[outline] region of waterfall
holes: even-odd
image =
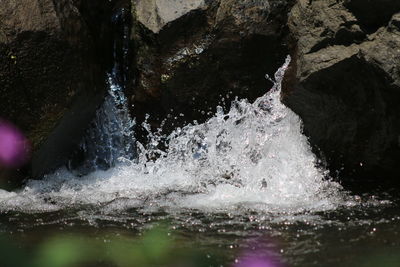
[[[107,75],[107,79],[108,91],[103,104],[96,113],[96,116],[80,145],[79,154],[80,161],[75,159],[69,161],[69,169],[80,175],[89,173],[98,169],[105,170],[115,165],[121,157],[128,159],[134,158],[136,153],[134,133],[133,129],[136,122],[130,117],[128,105],[128,101],[124,93],[127,82],[127,74],[129,70],[128,51],[129,53],[129,36],[130,32],[129,21],[129,12],[126,8],[121,8],[116,11],[111,20],[114,27],[113,56],[113,66],[111,71]]]
[[[110,93],[103,107],[99,112],[96,121],[97,128],[91,128],[89,137],[85,139],[85,151],[91,152],[88,162],[98,168],[100,159],[113,168],[97,170],[83,177],[79,177],[66,169],[61,169],[39,181],[30,180],[21,192],[4,195],[0,194],[0,206],[7,209],[42,210],[55,210],[84,205],[93,205],[104,214],[132,209],[154,209],[181,210],[192,209],[210,212],[233,212],[244,213],[248,211],[291,214],[330,210],[335,209],[346,201],[346,196],[339,184],[329,180],[326,171],[318,165],[318,161],[312,151],[307,139],[302,133],[302,123],[300,118],[280,101],[281,85],[285,71],[290,61],[289,56],[285,63],[275,74],[274,85],[272,89],[252,103],[245,99],[233,101],[230,109],[226,114],[220,106],[215,115],[203,124],[189,124],[182,128],[178,128],[168,136],[161,137],[168,143],[166,151],[157,150],[157,145],[161,136],[151,135],[151,145],[146,147],[138,143],[136,160],[117,161],[117,157],[123,157],[132,149],[133,139],[131,130],[132,124],[126,108],[126,101],[119,87],[113,83],[111,74],[110,79]]]

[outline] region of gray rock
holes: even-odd
[[[110,39],[114,33],[108,24],[110,12],[116,7],[132,5],[132,22],[131,45],[135,55],[129,55],[132,63],[126,92],[133,107],[131,111],[140,123],[148,112],[151,116],[149,121],[155,128],[167,117],[166,127],[171,129],[188,121],[204,121],[219,103],[228,108],[231,100],[236,96],[254,99],[264,93],[271,86],[264,78],[265,73],[272,74],[282,63],[287,53],[291,53],[293,60],[285,78],[283,97],[285,103],[302,117],[305,131],[314,147],[320,149],[325,156],[332,170],[343,170],[345,176],[360,178],[371,176],[399,177],[396,163],[400,160],[399,142],[400,130],[400,71],[399,66],[400,58],[400,2],[396,0],[326,0],[322,1],[302,0],[123,0],[116,1],[59,0],[4,0],[0,13],[0,116],[16,123],[32,141],[34,152],[30,173],[40,175],[60,165],[67,157],[82,135],[104,93],[104,71],[110,59],[107,55],[112,49]]]
[[[215,111],[215,107],[220,104],[228,108],[231,101],[235,96],[244,97],[252,100],[266,92],[272,86],[264,78],[265,73],[273,73],[282,63],[288,52],[286,36],[288,32],[286,25],[287,14],[295,1],[269,0],[250,0],[176,1],[141,1],[135,0],[134,27],[133,41],[136,45],[136,54],[137,86],[132,86],[129,92],[133,106],[132,113],[141,123],[146,114],[150,114],[150,121],[156,128],[164,118],[168,116],[165,128],[170,129],[188,122],[205,120]]]
[[[252,1],[244,0],[222,0],[218,9],[215,20],[217,26],[226,27],[224,30],[228,30],[229,28],[236,29],[234,30],[240,29],[239,34],[267,34],[270,27],[268,24],[268,18],[271,13],[272,9],[269,1],[257,0]]]
[[[48,32],[59,32],[61,28],[61,24],[57,17],[54,5],[51,1],[40,0],[32,1],[22,0],[24,1],[3,1],[1,10],[0,11],[1,24],[0,25],[4,36],[10,37],[9,40],[21,33],[30,31],[33,32],[41,31]]]
[[[157,33],[167,24],[181,17],[191,11],[201,8],[205,6],[204,0],[134,0],[133,3],[138,21],[153,32]]]
[[[400,159],[400,151],[397,140],[400,133],[400,109],[398,104],[400,100],[400,71],[399,67],[400,57],[400,45],[399,32],[395,27],[397,15],[390,19],[375,32],[371,33],[366,28],[364,18],[374,17],[363,7],[352,13],[361,1],[351,1],[341,2],[332,0],[324,1],[299,1],[291,10],[288,22],[293,38],[293,62],[285,81],[283,101],[292,109],[301,116],[304,122],[304,131],[310,138],[310,142],[326,156],[330,168],[335,171],[340,170],[345,178],[353,177],[361,179],[383,177],[398,177],[397,163]]]
[[[297,41],[297,45],[299,53],[304,54],[311,53],[331,45],[349,45],[355,42],[360,42],[365,38],[365,34],[361,30],[354,15],[352,14],[339,3],[335,0],[319,1],[315,1],[311,2],[307,0],[300,0],[291,10],[288,22],[292,35]]]
[[[85,1],[78,1],[62,0],[58,1],[44,0],[5,0],[1,2],[0,18],[0,117],[16,124],[26,135],[32,144],[33,152],[31,164],[24,170],[26,175],[37,177],[55,169],[65,162],[83,135],[101,101],[105,91],[103,77],[102,63],[98,59],[97,51],[102,50],[94,44],[102,33],[102,24],[87,17],[97,12],[100,7]],[[96,3],[108,3],[108,1],[99,1]],[[93,27],[97,23],[97,28]],[[99,29],[97,33],[94,29]]]

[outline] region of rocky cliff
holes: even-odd
[[[227,108],[235,96],[252,100],[264,93],[271,86],[263,76],[267,73],[273,73],[282,63],[289,50],[287,45],[288,28],[286,24],[288,12],[295,1],[273,0],[269,1],[225,0],[208,1],[200,0],[176,1],[146,0],[133,0],[132,4],[136,26],[132,37],[136,46],[136,62],[137,78],[136,85],[131,93],[131,101],[134,106],[133,116],[142,121],[146,113],[151,115],[149,120],[155,126],[159,125],[161,119],[168,118],[164,128],[170,129],[188,122],[204,120],[212,114],[219,103]]]
[[[104,73],[110,65],[113,33],[110,21],[113,10],[122,6],[132,12],[131,41],[126,89],[132,107],[131,112],[140,124],[149,113],[151,126],[158,127],[164,119],[166,131],[194,120],[202,121],[212,114],[219,103],[226,108],[234,97],[253,99],[263,94],[270,84],[264,77],[265,73],[272,74],[281,65],[286,55],[291,54],[293,59],[284,83],[283,101],[303,118],[305,131],[315,149],[327,162],[334,176],[337,171],[346,179],[385,179],[399,176],[396,164],[400,159],[400,62],[400,2],[396,0],[187,0],[101,0],[97,1],[81,0],[5,0],[0,11],[0,103],[0,116],[17,124],[31,140],[34,150],[30,172],[37,176],[63,164],[81,138],[104,94]],[[142,140],[144,136],[138,127],[137,137]]]
[[[338,171],[345,177],[383,179],[398,177],[399,172],[396,165],[400,158],[400,87],[400,35],[399,20],[400,2],[395,0],[375,1],[360,1],[356,0],[338,1],[334,0],[318,1],[299,0],[290,12],[288,22],[292,39],[291,52],[293,56],[292,69],[286,80],[284,102],[303,118],[305,134],[310,135],[310,142],[323,152],[331,169]]]
[[[400,2],[395,0],[373,1],[343,0],[312,1],[307,0],[289,1],[231,1],[227,0],[209,1],[196,0],[186,1],[133,0],[134,14],[137,25],[134,38],[138,46],[136,66],[138,73],[137,85],[131,98],[135,108],[133,115],[141,120],[146,112],[156,119],[150,121],[157,125],[157,118],[171,117],[171,124],[180,125],[179,120],[202,120],[219,104],[229,107],[230,100],[236,96],[252,99],[262,94],[268,86],[264,73],[273,73],[281,63],[286,54],[294,56],[290,72],[285,82],[283,99],[286,104],[301,116],[304,122],[304,130],[318,154],[325,158],[334,176],[338,171],[344,179],[361,178],[385,178],[398,176],[396,164],[400,158],[399,87],[400,81],[399,20]]]
[[[50,171],[64,163],[85,131],[103,97],[104,89],[104,66],[107,59],[101,55],[107,48],[107,26],[101,22],[108,11],[108,1],[83,1],[60,0],[56,1],[46,0],[6,0],[1,3],[0,18],[0,117],[16,124],[25,134],[29,139],[33,148],[32,163],[25,168],[28,174],[35,176],[39,176],[46,172]]]

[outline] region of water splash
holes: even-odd
[[[179,210],[192,209],[214,212],[219,211],[236,212],[255,211],[260,212],[293,214],[301,212],[318,211],[334,209],[343,203],[343,197],[340,185],[327,179],[325,170],[317,167],[317,160],[311,149],[307,139],[302,133],[302,123],[299,117],[280,102],[281,81],[290,61],[289,56],[283,66],[275,73],[275,84],[269,92],[252,103],[245,100],[235,100],[229,112],[225,113],[220,106],[214,116],[203,124],[188,125],[177,129],[167,137],[168,148],[165,152],[157,149],[160,136],[154,136],[150,146],[146,148],[138,143],[139,156],[136,161],[127,159],[108,170],[94,172],[84,177],[78,177],[65,170],[61,170],[38,181],[29,181],[22,191],[11,196],[0,197],[2,209],[44,210],[66,208],[82,205],[97,205],[105,213],[125,210],[130,208]],[[158,158],[154,159],[153,154],[159,154]]]

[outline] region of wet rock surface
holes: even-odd
[[[285,81],[283,101],[304,119],[304,129],[315,149],[325,159],[334,176],[339,172],[344,180],[361,179],[385,179],[398,176],[396,163],[399,159],[399,110],[398,106],[399,96],[399,1],[384,0],[379,2],[350,0],[342,1],[331,0],[325,1],[238,1],[223,0],[211,1],[169,1],[169,8],[175,10],[176,17],[172,20],[159,19],[156,29],[150,22],[164,15],[157,8],[158,2],[154,1],[148,13],[141,3],[134,14],[139,20],[133,39],[138,46],[137,59],[137,85],[132,92],[133,115],[141,122],[146,114],[150,114],[149,122],[158,128],[162,119],[167,118],[166,128],[183,125],[184,121],[205,120],[219,103],[228,108],[231,99],[236,96],[245,97],[251,100],[263,94],[270,84],[264,79],[264,73],[273,73],[287,53],[293,54],[293,63]],[[143,20],[144,15],[153,20]]]
[[[327,0],[322,1],[300,0],[108,0],[95,1],[81,0],[29,0],[19,1],[5,0],[0,11],[0,116],[13,122],[24,131],[33,144],[34,152],[30,173],[38,176],[64,163],[81,139],[97,108],[104,99],[106,72],[112,64],[113,39],[117,34],[110,19],[116,9],[124,7],[124,21],[132,19],[129,54],[117,55],[123,59],[126,74],[123,78],[132,114],[139,124],[147,119],[154,128],[161,127],[163,119],[165,132],[195,120],[202,122],[214,113],[217,104],[229,109],[230,101],[236,97],[252,100],[262,95],[272,85],[263,77],[267,73],[272,75],[282,63],[287,54],[291,54],[293,59],[284,83],[283,101],[303,118],[305,131],[316,150],[325,157],[333,175],[338,171],[347,179],[383,179],[399,177],[396,164],[400,159],[400,62],[400,2],[396,0]],[[146,134],[138,126],[136,135],[141,142]],[[132,18],[125,18],[127,10],[131,10]]]
[[[107,43],[102,38],[108,30],[105,26],[95,21],[103,16],[108,1],[97,1],[97,5],[87,1],[68,1],[33,0],[15,1],[7,0],[2,2],[0,13],[0,117],[14,123],[24,132],[31,142],[33,149],[31,166],[26,166],[25,175],[39,176],[56,168],[65,162],[85,131],[104,95],[104,73],[103,68],[107,59],[98,55],[106,49]]]
[[[191,0],[187,1],[177,0],[137,0],[133,2],[136,12],[136,16],[139,22],[154,33],[158,33],[165,25],[177,19],[194,10],[200,9],[205,6],[204,0]]]
[[[290,12],[288,23],[293,38],[292,45],[293,62],[285,84],[284,102],[303,118],[305,132],[310,138],[310,142],[324,154],[331,169],[340,172],[345,179],[379,179],[398,178],[399,171],[396,165],[400,158],[399,138],[400,134],[400,109],[398,104],[400,100],[400,50],[400,33],[397,25],[399,8],[398,1],[381,1],[376,10],[380,10],[385,6],[384,11],[375,11],[365,2],[379,4],[375,1],[303,1],[299,0]]]
[[[286,25],[287,14],[295,1],[233,1],[229,0],[211,1],[144,1],[135,0],[132,5],[136,7],[134,14],[136,21],[136,28],[132,37],[136,46],[137,85],[130,91],[133,116],[137,118],[139,123],[144,120],[145,114],[150,114],[149,122],[156,127],[160,126],[160,121],[167,118],[164,128],[168,130],[194,120],[203,121],[213,113],[218,104],[227,108],[234,97],[253,99],[263,94],[271,85],[264,77],[265,73],[272,74],[282,63],[288,51],[286,40],[288,29]],[[168,6],[168,12],[175,10],[174,20],[164,19],[166,15],[160,10],[161,2]],[[155,16],[162,18],[160,23],[156,24]]]

